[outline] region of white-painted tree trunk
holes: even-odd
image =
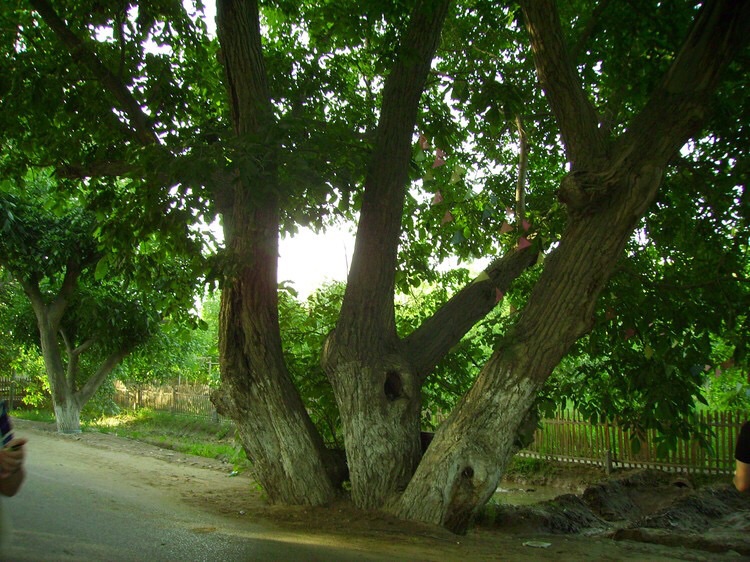
[[[60,403],[54,403],[54,410],[58,432],[70,434],[81,432],[80,424],[81,408],[76,402],[77,401],[73,399]]]

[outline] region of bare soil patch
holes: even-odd
[[[728,482],[710,486],[697,486],[690,479],[655,471],[630,471],[617,474],[607,479],[600,470],[589,467],[559,468],[543,481],[514,482],[520,486],[545,486],[566,487],[572,491],[549,501],[527,506],[493,504],[466,536],[456,536],[440,528],[398,520],[380,512],[357,510],[344,498],[330,506],[317,508],[270,505],[259,488],[247,474],[231,475],[233,466],[221,461],[188,455],[110,434],[87,432],[75,435],[59,435],[52,424],[17,420],[18,434],[30,437],[32,447],[34,432],[44,432],[60,439],[76,440],[88,446],[144,457],[156,458],[169,464],[160,480],[153,485],[177,489],[186,504],[226,517],[232,525],[261,522],[279,531],[322,544],[345,543],[393,556],[393,560],[640,560],[727,560],[750,559],[750,496],[738,494]],[[206,469],[206,477],[197,482],[194,478],[183,478],[180,473],[188,467]]]

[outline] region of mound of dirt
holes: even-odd
[[[745,529],[750,528],[750,505],[747,500],[733,488],[729,486],[718,488],[707,488],[701,489],[652,514],[646,516],[634,522],[632,527],[659,528],[686,531],[703,532],[715,526],[726,518],[731,517],[735,519],[742,518],[745,522]],[[735,521],[735,525],[743,525]]]
[[[678,546],[715,553],[734,552],[744,556],[750,554],[750,495],[738,493],[731,485],[709,486],[695,489],[688,479],[657,470],[638,470],[607,479],[586,488],[580,496],[566,494],[549,501],[527,506],[498,505],[491,511],[493,524],[510,527],[525,525],[541,532],[608,536],[616,540],[627,540],[669,546]],[[479,524],[489,524],[487,519]]]
[[[537,504],[520,506],[514,505],[496,505],[493,513],[480,521],[480,525],[491,524],[499,526],[506,530],[521,529],[529,529],[541,533],[558,533],[571,534],[593,529],[604,530],[608,528],[608,523],[595,514],[583,500],[574,494],[565,494],[551,500]]]
[[[582,499],[594,512],[607,521],[613,522],[636,519],[655,512],[668,506],[692,492],[692,486],[683,478],[677,478],[666,472],[648,469],[624,474],[624,476],[611,478],[586,488],[582,495]]]
[[[689,548],[718,553],[732,551],[744,556],[750,556],[750,501],[746,495],[741,495],[731,486],[703,488],[654,513],[632,522],[629,528],[616,530],[612,537],[617,540],[635,540],[656,544],[685,546]]]

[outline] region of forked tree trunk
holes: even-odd
[[[103,360],[96,371],[88,377],[81,388],[77,389],[80,355],[90,346],[84,345],[77,349],[62,336],[60,329],[61,320],[67,309],[68,303],[76,285],[79,274],[79,265],[72,258],[67,265],[63,283],[57,296],[49,305],[45,302],[37,281],[22,278],[20,282],[32,305],[35,315],[40,337],[40,347],[51,392],[58,431],[62,433],[80,433],[80,422],[81,410],[101,385],[106,378],[127,354],[124,350],[113,352]],[[67,352],[67,369],[63,359],[59,337],[64,341]]]
[[[712,93],[724,69],[747,42],[747,26],[750,21],[750,4],[719,0],[706,2],[678,56],[645,107],[616,141],[608,143],[594,108],[581,88],[573,62],[569,58],[553,0],[521,0],[539,76],[560,127],[572,171],[561,184],[560,197],[569,209],[569,223],[558,248],[550,257],[517,325],[506,339],[507,347],[496,350],[475,384],[437,434],[395,511],[399,516],[443,525],[458,533],[464,529],[495,488],[509,458],[511,441],[537,390],[574,341],[591,328],[596,300],[607,281],[637,222],[654,199],[669,159],[698,129],[705,117]]]
[[[623,174],[613,197],[602,203],[597,214],[572,218],[559,247],[546,261],[545,269],[513,331],[505,339],[505,346],[496,350],[473,386],[435,436],[412,480],[393,511],[400,517],[442,525],[455,532],[465,532],[472,519],[493,493],[512,455],[515,436],[540,387],[576,339],[590,330],[597,298],[610,276],[632,232],[644,204],[653,199],[661,179],[660,169],[647,168],[636,174]]]
[[[354,503],[363,508],[381,507],[396,493],[403,489],[412,474],[420,455],[419,422],[421,402],[420,381],[406,357],[396,334],[393,298],[398,245],[414,130],[419,103],[451,0],[430,1],[416,1],[408,26],[401,37],[398,57],[384,86],[382,107],[374,148],[368,168],[353,258],[341,312],[335,332],[326,344],[322,362],[334,390],[342,421]]]

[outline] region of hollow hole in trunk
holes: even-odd
[[[462,476],[467,479],[471,479],[474,475],[474,471],[472,467],[468,466],[467,468],[466,466],[462,472]]]
[[[402,396],[403,396],[403,383],[400,374],[394,371],[390,371],[386,373],[384,388],[385,397],[390,401],[394,401]]]

